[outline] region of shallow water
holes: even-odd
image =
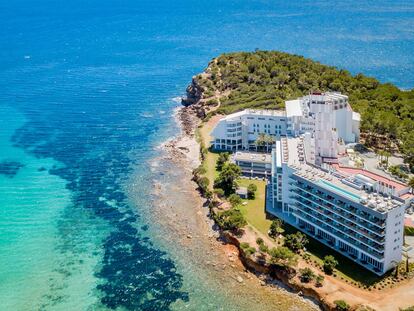
[[[361,71],[407,89],[414,86],[414,32],[414,4],[410,1],[378,1],[362,4],[358,1],[292,1],[280,3],[273,1],[119,1],[75,0],[68,2],[48,0],[0,1],[0,288],[1,310],[30,310],[169,309],[228,309],[233,306],[247,310],[253,305],[259,309],[281,303],[280,308],[294,307],[301,301],[287,295],[257,286],[257,280],[246,278],[244,285],[237,284],[231,277],[240,270],[231,266],[222,270],[205,261],[210,239],[193,237],[189,246],[181,246],[177,226],[165,226],[166,222],[207,230],[203,215],[189,213],[187,218],[169,218],[153,196],[153,181],[157,180],[163,185],[178,186],[169,192],[180,193],[181,176],[159,164],[158,170],[151,170],[150,162],[160,154],[157,145],[179,132],[171,115],[192,76],[202,70],[211,58],[220,53],[237,50],[276,49],[304,55],[355,72]],[[188,208],[197,208],[197,203],[183,194],[162,199],[180,202]],[[218,258],[224,254],[217,252],[211,257]]]

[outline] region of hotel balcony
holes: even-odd
[[[309,186],[297,183],[293,185],[298,189],[300,189],[295,192],[300,193],[302,192],[302,195],[318,203],[324,204],[332,209],[336,209],[338,213],[342,214],[347,218],[352,220],[361,225],[365,227],[371,231],[379,235],[385,235],[385,220],[378,219],[378,218],[365,212],[360,210],[354,206],[336,199],[328,194],[326,194]]]
[[[335,222],[340,229],[344,232],[356,238],[362,242],[377,249],[384,248],[380,245],[385,242],[385,237],[379,237],[371,233],[365,229],[360,229],[356,224],[341,216],[329,210],[325,207],[314,203],[310,201],[305,199],[299,195],[297,195],[290,198],[295,199],[301,209],[303,207],[310,210],[315,211],[321,216],[329,222]]]
[[[361,250],[370,255],[376,258],[381,261],[384,257],[384,249],[376,250],[360,242],[346,234],[345,232],[335,228],[331,225],[320,219],[320,215],[310,212],[312,211],[307,211],[303,209],[298,209],[293,212],[294,216],[305,219],[310,223],[319,227],[325,230],[331,234],[333,238],[342,240],[348,243],[354,247]],[[338,249],[332,241],[328,244],[333,248]],[[316,236],[317,240],[319,238]]]

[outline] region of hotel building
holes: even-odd
[[[256,140],[261,133],[273,137],[273,141],[261,151],[271,150],[271,164],[270,177],[267,170],[264,175],[270,179],[268,188],[266,210],[371,271],[379,275],[383,274],[401,261],[402,253],[405,208],[414,200],[408,186],[381,175],[359,168],[349,167],[340,165],[339,157],[345,156],[346,144],[358,142],[360,115],[353,112],[348,102],[348,97],[338,93],[317,93],[287,102],[285,112],[247,110],[227,116],[220,121],[212,133],[213,138],[212,145],[215,149],[236,151],[233,156],[234,162],[241,166],[243,173],[254,177],[256,163],[258,158]]]

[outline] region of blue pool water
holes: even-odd
[[[92,310],[120,308],[126,310],[166,310],[182,300],[199,310],[217,309],[226,303],[217,290],[204,285],[204,275],[190,276],[182,269],[187,258],[179,258],[184,263],[179,266],[169,247],[158,243],[144,214],[150,208],[151,176],[147,161],[157,155],[156,145],[178,132],[171,116],[177,103],[171,99],[183,94],[192,76],[202,70],[211,58],[223,52],[260,49],[275,49],[304,55],[328,64],[374,76],[385,82],[392,82],[403,88],[413,88],[414,81],[414,3],[410,1],[271,1],[261,0],[199,1],[75,0],[69,1],[47,0],[0,0],[0,292],[0,310]],[[141,182],[137,196],[131,199],[126,191],[132,172],[138,172]],[[196,308],[191,301],[203,301]],[[198,281],[189,285],[190,278]]]
[[[344,189],[324,180],[319,180],[319,182],[318,183],[329,190],[339,194],[345,197],[354,201],[360,201],[360,197]]]

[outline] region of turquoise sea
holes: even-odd
[[[166,234],[151,214],[154,173],[148,164],[158,155],[160,143],[179,132],[171,115],[178,104],[174,98],[183,95],[192,76],[202,71],[211,58],[223,52],[260,49],[274,49],[303,55],[356,73],[362,72],[403,88],[414,88],[414,3],[410,1],[278,1],[256,0],[205,1],[75,0],[0,0],[0,310],[158,310],[179,309],[194,310],[243,309],[243,297],[232,297],[240,303],[236,308],[231,299],[220,292],[220,286],[196,269],[186,269],[186,257],[158,237]]]

